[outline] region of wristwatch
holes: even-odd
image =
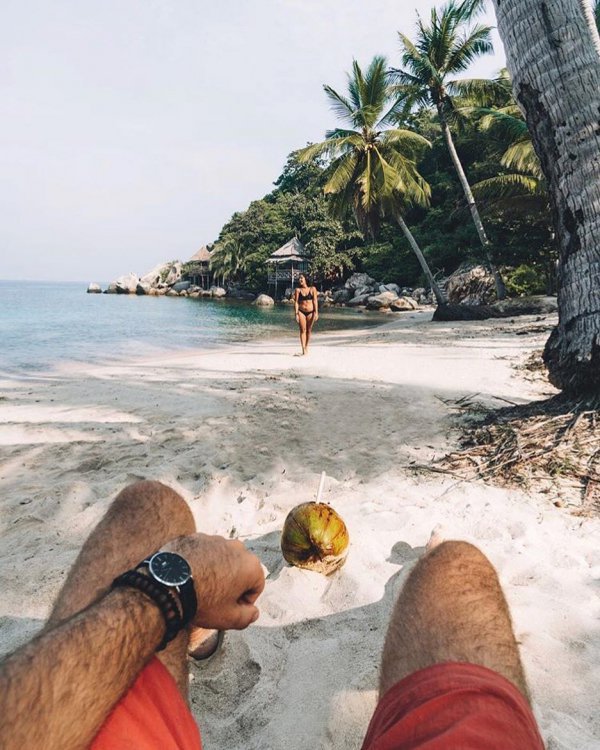
[[[159,551],[143,561],[136,567],[140,569],[146,567],[150,576],[158,583],[176,590],[181,607],[182,627],[186,627],[194,618],[197,608],[197,599],[191,569],[188,563],[183,557],[176,553],[165,551]]]
[[[171,640],[194,619],[197,608],[197,599],[190,566],[184,558],[175,553],[162,551],[154,554],[144,560],[133,569],[122,574],[113,581],[112,588],[129,587],[140,590],[155,602],[161,611],[165,622],[165,634],[156,651],[162,651]]]

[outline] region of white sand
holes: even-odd
[[[600,638],[598,593],[600,585],[600,520],[575,517],[569,507],[555,508],[552,495],[509,491],[410,468],[448,452],[456,443],[451,400],[473,393],[484,404],[522,403],[554,392],[545,382],[527,380],[512,367],[544,342],[552,318],[432,325],[422,313],[367,332],[316,336],[310,356],[298,359],[295,335],[282,342],[252,343],[211,353],[171,355],[160,361],[69,368],[42,378],[0,382],[0,482],[2,490],[0,577],[0,650],[13,648],[38,630],[81,544],[112,498],[126,484],[139,478],[157,478],[182,492],[193,509],[200,530],[241,537],[258,553],[269,572],[260,621],[246,632],[228,634],[221,654],[210,664],[193,667],[193,710],[201,725],[207,750],[299,750],[359,748],[375,702],[379,655],[392,602],[411,564],[422,552],[434,525],[442,523],[447,536],[476,542],[497,567],[510,604],[541,727],[549,748],[584,750],[600,747]],[[345,518],[353,541],[346,566],[330,579],[284,565],[279,550],[279,532],[286,514],[295,504],[312,498],[322,470],[328,475],[324,498]],[[536,332],[516,336],[516,330],[537,328]]]

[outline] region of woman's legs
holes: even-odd
[[[300,332],[300,339],[302,350],[302,354],[305,354],[307,345],[307,320],[305,315],[299,310],[298,317],[298,321]]]
[[[311,334],[314,323],[314,319],[315,315],[312,311],[306,318],[306,345],[305,349],[308,350],[308,346],[310,341]]]

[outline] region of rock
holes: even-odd
[[[171,286],[180,281],[182,274],[182,263],[178,260],[165,263],[159,264],[141,276],[140,281],[152,287],[157,288],[161,285]]]
[[[398,296],[400,296],[400,286],[394,283],[390,283],[388,284],[383,284],[379,285],[379,292],[383,293],[387,291],[395,293]]]
[[[139,281],[136,287],[135,293],[139,296],[148,295],[152,289],[152,288],[149,284]]]
[[[191,286],[191,282],[189,281],[179,281],[174,284],[173,283],[172,289],[178,292],[180,292],[188,290]]]
[[[165,296],[170,297],[178,297],[180,296],[179,292],[178,292],[173,289],[169,289],[166,293]]]
[[[271,306],[275,304],[274,299],[268,295],[264,294],[259,294],[257,298],[254,300],[253,304],[259,306]]]
[[[413,310],[418,307],[417,301],[412,298],[403,296],[398,298],[390,304],[390,309],[393,311],[402,311]]]
[[[136,292],[137,286],[140,280],[134,272],[118,277],[114,283],[117,294],[133,294]]]
[[[365,287],[370,287],[377,286],[375,280],[373,279],[365,273],[353,273],[350,277],[345,283],[345,288],[352,290],[356,290]]]
[[[474,266],[462,266],[449,277],[447,281],[446,292],[449,305],[462,304],[474,306],[490,304],[496,300],[496,295],[494,278],[490,270],[481,265]]]
[[[349,302],[352,297],[352,290],[344,288],[334,292],[332,296],[332,300],[336,303],[345,303]]]
[[[162,292],[160,290],[150,287],[147,293],[148,296],[161,296]]]
[[[367,301],[371,294],[367,293],[353,297],[348,303],[348,306],[353,307],[362,305],[366,305]]]
[[[406,288],[402,290],[401,296],[410,296],[416,300],[420,304],[428,304],[430,299],[429,295],[425,288],[415,288],[412,292]]]
[[[104,292],[104,294],[116,294],[117,292],[116,283],[114,282],[110,282],[107,288]]]
[[[192,292],[188,292],[188,296],[191,298],[198,298],[201,296],[200,291],[190,291]]]
[[[87,293],[91,294],[95,294],[102,293],[102,290],[100,286],[96,283],[90,283],[87,289]]]
[[[256,295],[248,290],[240,289],[229,290],[228,297],[235,299],[247,300],[251,301],[255,299]]]
[[[225,297],[227,293],[225,289],[221,287],[215,286],[211,286],[209,290],[210,294],[211,297],[216,298],[223,298]]]
[[[364,294],[370,295],[378,292],[378,289],[375,289],[369,286],[363,286],[353,291],[355,297],[366,295]]]
[[[394,292],[386,291],[377,295],[369,296],[367,302],[367,309],[381,309],[388,308],[392,302],[396,301],[398,298]]]

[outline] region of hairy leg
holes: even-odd
[[[302,350],[303,355],[306,349],[307,343],[307,327],[306,318],[303,313],[299,312],[298,317],[299,319],[300,339]]]
[[[422,558],[411,572],[394,608],[384,646],[380,679],[380,691],[382,695],[397,682],[415,671],[446,661],[466,662],[484,666],[499,673],[512,682],[529,700],[529,695],[507,604],[493,566],[477,548],[465,542],[447,541],[436,546]]]
[[[141,562],[145,557],[176,537],[195,533],[195,523],[188,505],[175,491],[158,482],[142,481],[127,487],[121,491],[83,546],[58,596],[45,628],[54,627],[96,601],[105,594],[116,576]],[[186,700],[188,691],[187,649],[189,634],[184,630],[158,656],[173,676]]]

